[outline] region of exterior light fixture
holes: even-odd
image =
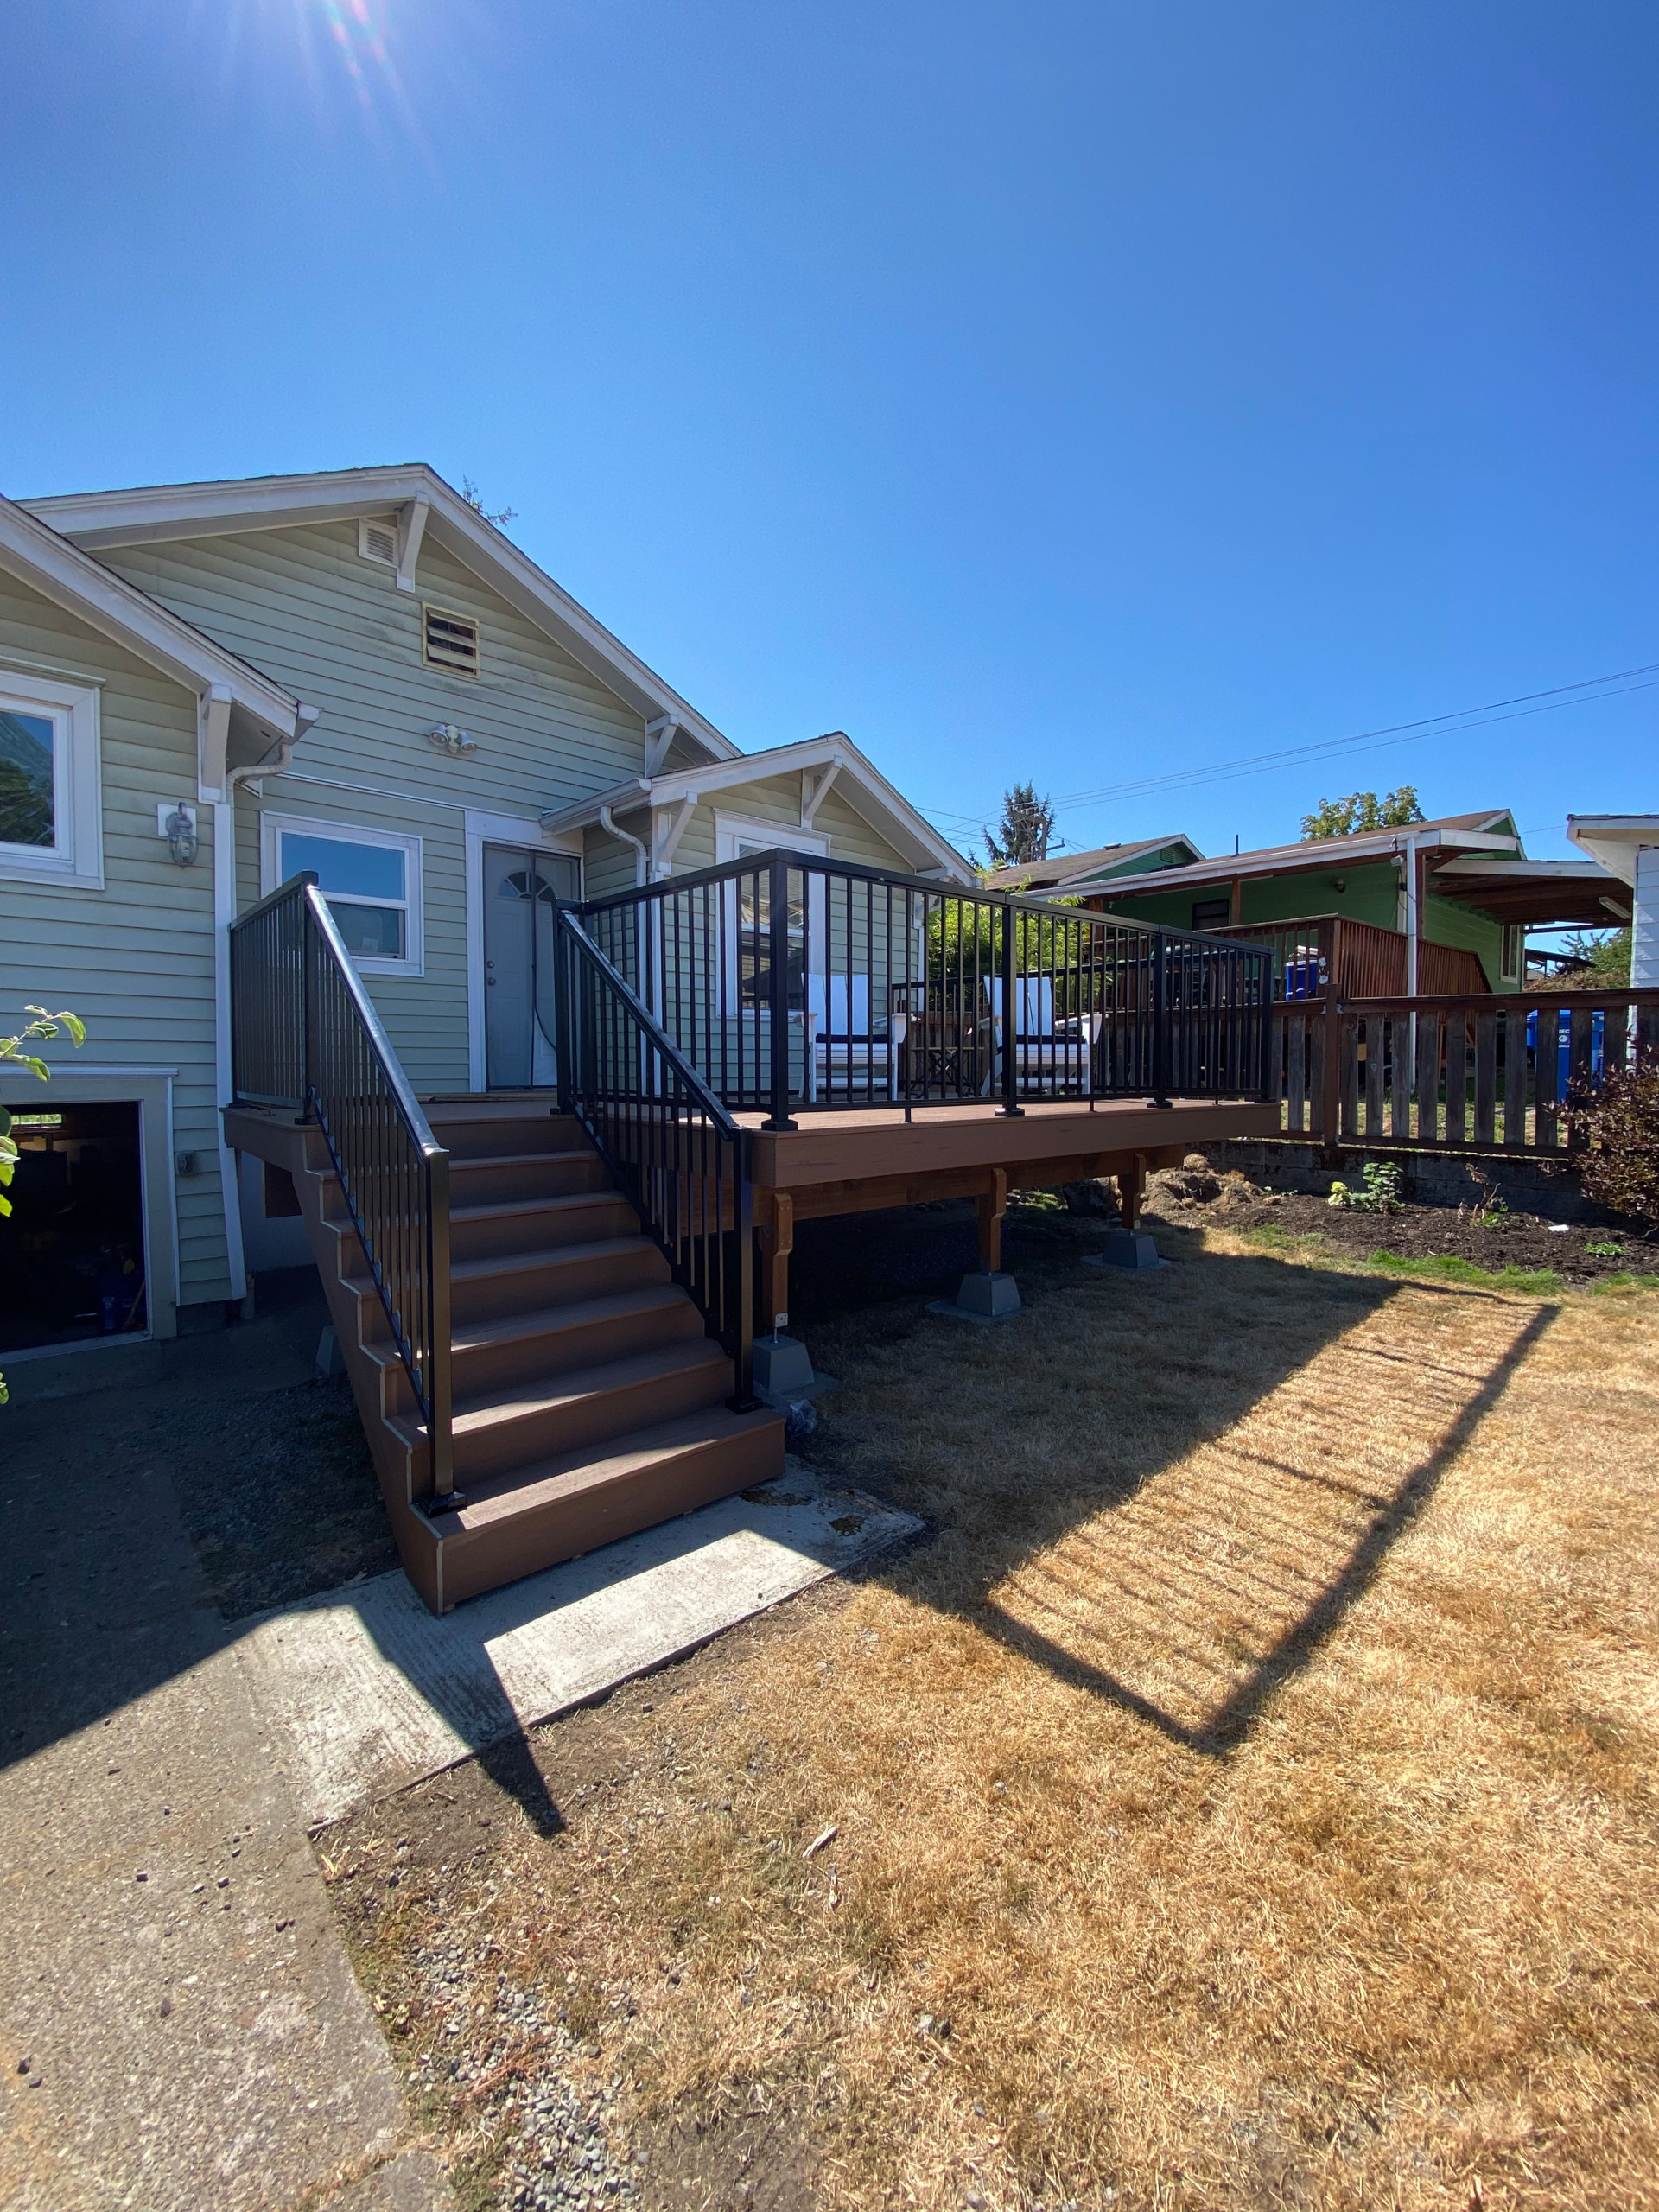
[[[429,742],[454,757],[460,758],[474,753],[478,749],[476,741],[461,728],[453,724],[442,724],[428,732]]]
[[[157,805],[158,834],[167,838],[171,861],[181,868],[191,867],[198,857],[199,840],[195,807],[188,801],[181,799],[169,810],[163,801]]]

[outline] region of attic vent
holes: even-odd
[[[423,659],[428,665],[473,676],[479,674],[478,625],[467,617],[427,605],[423,608]]]
[[[387,518],[363,518],[359,520],[359,549],[360,557],[396,567],[397,556],[397,527],[394,519]]]

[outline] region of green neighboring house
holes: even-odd
[[[303,1226],[256,1162],[226,1149],[219,1110],[230,1098],[228,925],[284,880],[313,868],[403,1064],[422,1096],[465,1096],[546,1081],[551,1056],[525,904],[618,890],[778,845],[966,885],[973,870],[842,732],[747,756],[429,467],[413,465],[0,502],[0,1016],[18,1017],[25,1000],[73,1007],[89,1025],[84,1052],[52,1047],[50,1087],[8,1078],[3,1103],[25,1116],[14,1220],[0,1226],[0,1349],[45,1351],[215,1325],[245,1306],[253,1268],[312,1263]]]
[[[1154,925],[1265,938],[1276,946],[1280,988],[1293,995],[1313,995],[1336,966],[1339,988],[1348,995],[1504,992],[1522,987],[1528,926],[1605,926],[1625,918],[1628,890],[1592,861],[1529,861],[1510,810],[1499,809],[1396,828],[1206,859],[1189,838],[1175,836],[1055,856],[1034,866],[997,871],[986,880],[994,886],[1070,898]]]

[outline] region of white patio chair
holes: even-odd
[[[811,972],[806,979],[808,1102],[816,1103],[821,1089],[871,1096],[893,1096],[897,1052],[906,1026],[902,1014],[889,1018],[881,1034],[873,1033],[870,1012],[870,977],[865,973],[823,975]]]
[[[1017,1078],[1021,1088],[1089,1090],[1091,1053],[1103,1020],[1099,1011],[1066,1018],[1056,1017],[1053,978],[1048,975],[1020,976],[1014,978],[1013,1042]],[[982,1087],[989,1096],[1001,1082],[1005,1033],[1003,982],[1000,976],[985,978],[989,1003],[993,1051]]]

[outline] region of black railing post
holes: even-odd
[[[315,1022],[316,997],[312,977],[315,932],[308,899],[303,888],[299,892],[300,956],[302,1007],[301,1121],[308,1122],[314,1118],[316,1091],[317,1056]]]
[[[1167,1092],[1168,1079],[1170,1016],[1167,981],[1167,942],[1163,931],[1158,930],[1153,936],[1151,1075],[1152,1087],[1151,1105],[1166,1109],[1171,1103]]]
[[[1015,1001],[1015,958],[1014,935],[1018,918],[1011,901],[1002,902],[1002,937],[1001,952],[1001,988],[1002,1001],[1002,1055],[1001,1084],[1003,1102],[999,1112],[1004,1117],[1020,1117],[1024,1112],[1018,1102],[1019,1058],[1018,1037],[1019,1021]]]
[[[732,1141],[734,1178],[734,1203],[738,1279],[735,1295],[734,1361],[734,1411],[748,1412],[760,1405],[753,1390],[753,1229],[749,1132],[741,1129]]]
[[[1262,1098],[1277,1103],[1281,1090],[1278,1071],[1274,1064],[1273,1044],[1273,969],[1268,954],[1264,951],[1257,955],[1257,987],[1261,1006],[1261,1028],[1260,1095]]]
[[[768,868],[768,981],[767,999],[770,1018],[770,1072],[771,1112],[762,1127],[774,1132],[793,1131],[798,1126],[790,1116],[788,971],[788,861],[781,855],[774,855]]]
[[[446,1151],[428,1154],[425,1165],[427,1185],[427,1316],[429,1370],[427,1412],[434,1496],[445,1498],[454,1492],[451,1369],[450,1224],[449,1219],[449,1157]]]
[[[563,901],[555,903],[553,938],[554,951],[555,1029],[556,1071],[558,1099],[562,1112],[570,1112],[570,1077],[571,1027],[569,1017],[570,979],[570,957],[567,935],[569,925]]]

